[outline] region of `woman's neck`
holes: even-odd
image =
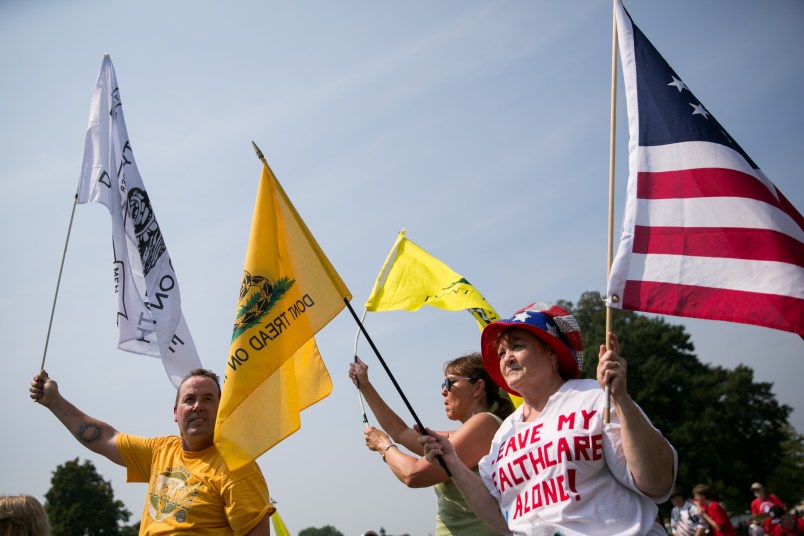
[[[464,417],[460,422],[463,424],[476,414],[481,413],[488,411],[488,407],[484,404],[476,400],[470,409],[469,409]]]
[[[526,423],[537,419],[547,404],[551,396],[559,390],[566,380],[560,376],[556,376],[546,389],[539,389],[539,393],[521,393],[524,400],[523,407],[523,419]]]

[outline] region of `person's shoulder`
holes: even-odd
[[[233,470],[229,470],[227,466],[225,471],[231,481],[236,482],[240,482],[250,480],[263,483],[265,482],[264,476],[260,467],[256,461],[251,461]]]
[[[561,390],[566,394],[576,397],[579,396],[587,397],[593,399],[598,398],[603,396],[604,392],[597,380],[591,379],[570,379],[572,380],[567,380]]]
[[[146,446],[154,450],[172,447],[176,445],[181,446],[180,438],[177,436],[166,436],[146,437],[123,433],[119,433],[117,437],[117,442],[118,446],[125,445],[137,445]]]
[[[148,438],[148,439],[155,447],[164,448],[181,448],[181,438],[178,436],[172,435],[170,436],[159,436]]]
[[[586,391],[587,390],[600,390],[600,385],[596,379],[573,379],[567,380],[566,384],[572,388],[576,390]]]
[[[484,422],[493,422],[498,426],[505,420],[492,412],[485,411],[487,412],[481,412],[474,415],[467,420],[465,424],[471,421],[475,420]]]
[[[204,463],[208,465],[212,471],[221,476],[235,480],[248,477],[255,474],[262,477],[262,472],[260,467],[256,460],[252,460],[234,469],[230,469],[223,456],[217,448],[218,447],[214,445],[207,450],[205,455],[202,456]]]
[[[496,415],[489,412],[481,412],[473,415],[463,423],[457,431],[463,441],[473,441],[483,439],[484,441],[489,440],[495,435],[503,421]],[[452,437],[452,432],[449,436]]]
[[[522,420],[523,404],[518,407],[509,415],[504,419],[497,429],[493,441],[497,441],[503,438],[513,429],[514,423]]]

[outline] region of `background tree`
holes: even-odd
[[[803,498],[802,482],[804,482],[804,436],[796,432],[794,428],[788,424],[785,431],[786,438],[782,443],[782,454],[779,464],[764,484],[768,489],[784,500],[790,508],[802,503]]]
[[[331,525],[327,525],[319,528],[310,527],[306,528],[299,532],[299,536],[343,536],[343,534]]]
[[[755,382],[752,368],[741,365],[732,370],[704,364],[696,357],[690,337],[683,326],[669,324],[661,317],[654,317],[626,310],[613,310],[612,329],[618,336],[622,354],[628,361],[628,392],[676,448],[679,456],[678,483],[688,491],[697,483],[708,483],[732,513],[744,512],[752,498],[749,492],[751,482],[778,482],[774,478],[800,483],[804,474],[802,439],[788,423],[791,407],[777,403],[770,383]],[[597,292],[585,292],[574,306],[570,301],[561,303],[572,311],[580,325],[586,351],[582,377],[595,378],[599,345],[604,341],[605,305]],[[802,490],[780,486],[773,491],[789,504],[797,504]],[[777,471],[784,466],[785,474]]]
[[[378,535],[379,536],[392,536],[394,535],[387,534],[386,530],[382,527],[381,526]],[[404,534],[398,536],[408,536],[410,535],[406,533]]]
[[[125,526],[121,527],[119,532],[119,536],[139,536],[140,525],[139,521],[129,526]]]
[[[120,534],[119,522],[127,522],[131,515],[120,500],[115,500],[111,483],[102,479],[91,462],[86,460],[81,464],[77,458],[57,467],[52,476],[50,489],[45,495],[46,502],[44,506],[49,518],[53,536],[77,536],[116,535]]]

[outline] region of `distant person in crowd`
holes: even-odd
[[[671,534],[677,536],[697,536],[703,533],[707,529],[707,525],[694,503],[685,497],[683,490],[680,486],[675,486],[671,492],[670,499],[673,505],[671,513]]]
[[[400,481],[409,487],[417,488],[433,486],[438,500],[438,509],[436,517],[436,536],[456,535],[483,536],[493,534],[469,509],[460,493],[443,469],[435,467],[422,457],[423,450],[417,439],[420,434],[407,425],[384,401],[369,380],[367,365],[357,358],[350,366],[349,376],[358,386],[382,428],[368,427],[365,432],[365,442],[369,449],[379,452],[389,468]],[[441,393],[447,418],[461,423],[459,429],[443,433],[453,440],[459,457],[468,467],[475,468],[481,457],[488,453],[491,440],[503,419],[515,409],[510,399],[499,390],[486,371],[480,353],[475,353],[454,359],[445,364]],[[406,454],[398,447],[398,443],[416,455]]]
[[[751,486],[751,490],[755,498],[752,501],[750,506],[752,515],[749,526],[749,532],[750,536],[762,536],[764,533],[764,522],[768,519],[770,509],[774,504],[786,509],[786,506],[775,494],[767,492],[762,484],[758,482],[754,482]]]
[[[583,346],[577,321],[564,307],[534,302],[507,319],[488,324],[481,335],[483,362],[492,379],[511,394],[523,397],[525,402],[505,420],[493,439],[490,452],[479,462],[480,478],[456,456],[452,440],[440,434],[420,436],[428,460],[435,464],[435,455],[443,456],[456,484],[476,514],[498,533],[532,535],[577,534],[666,535],[664,528],[656,523],[658,504],[667,500],[673,487],[677,465],[676,452],[628,394],[626,379],[627,363],[619,354],[618,339],[609,333],[610,350],[600,346],[596,380],[579,380]],[[604,424],[605,386],[611,387],[611,424]]]
[[[773,493],[768,493],[762,484],[758,482],[754,482],[751,486],[751,490],[755,497],[751,503],[751,514],[755,516],[759,514],[765,514],[769,513],[771,507],[775,505],[779,506],[783,509],[786,509],[786,505]]]
[[[694,501],[704,519],[707,523],[715,536],[736,536],[736,532],[726,511],[718,502],[714,501],[714,495],[706,484],[698,484],[693,489]]]
[[[798,517],[794,518],[782,507],[778,505],[773,505],[768,512],[769,516],[764,523],[764,533],[771,536],[787,536],[804,535],[804,520]]]
[[[19,495],[6,495],[0,496],[0,536],[50,536],[50,527],[46,513],[41,503],[35,498],[26,494]]]
[[[121,433],[108,424],[88,416],[65,399],[60,393],[57,384],[44,370],[34,377],[30,389],[30,396],[53,413],[79,442],[91,450],[126,468],[128,482],[147,482],[148,487],[139,535],[268,535],[270,531],[269,518],[275,509],[269,501],[267,485],[258,465],[253,462],[231,472],[213,443],[214,429],[221,394],[219,378],[215,373],[204,369],[193,369],[183,380],[177,392],[173,410],[174,421],[178,424],[180,436],[145,438]]]

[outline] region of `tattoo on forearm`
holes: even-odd
[[[100,439],[101,435],[101,430],[96,424],[92,423],[85,423],[79,428],[77,437],[81,441],[85,443],[91,443],[95,441]]]

